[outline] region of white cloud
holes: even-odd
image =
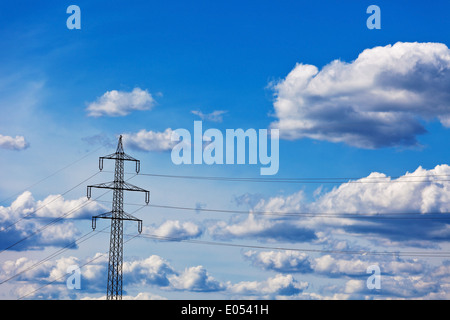
[[[344,293],[348,294],[352,294],[356,292],[363,292],[367,290],[366,282],[363,280],[351,279],[346,282],[344,290]]]
[[[371,265],[376,265],[380,267],[383,275],[412,275],[423,274],[427,269],[427,267],[423,261],[415,260],[404,260],[387,256],[388,257],[364,257],[354,256],[350,258],[347,257],[341,258],[327,254],[317,258],[312,259],[311,265],[315,273],[322,274],[328,276],[357,276],[362,277],[366,276],[367,267]]]
[[[65,246],[74,241],[79,234],[79,232],[72,220],[68,222],[68,219],[78,219],[90,217],[99,213],[105,208],[94,201],[86,201],[85,197],[75,200],[65,200],[59,195],[50,195],[46,199],[37,201],[33,197],[30,191],[25,191],[14,200],[9,207],[0,206],[0,229],[3,234],[0,240],[0,244],[2,248],[6,248],[15,243],[29,236],[33,235],[29,240],[25,240],[9,250],[41,249],[46,246]],[[49,225],[47,218],[58,218],[68,213],[65,219]],[[34,235],[32,234],[37,230],[42,230]]]
[[[206,270],[203,266],[197,266],[195,267],[186,268],[182,274],[178,275],[174,275],[170,277],[171,286],[176,289],[181,290],[185,290],[202,292],[215,291],[219,291],[224,289],[224,286],[218,281],[213,278]]]
[[[450,167],[447,165],[438,165],[433,169],[427,170],[421,167],[396,179],[391,178],[382,173],[371,173],[368,177],[352,182],[343,184],[329,192],[322,195],[312,206],[313,211],[318,212],[356,212],[372,213],[395,212],[401,213],[416,212],[424,213],[437,212],[446,212],[450,211],[450,185],[441,182],[442,178],[440,175],[450,175]]]
[[[167,128],[164,132],[147,131],[143,129],[136,133],[126,133],[122,134],[125,147],[129,147],[136,150],[147,151],[167,151],[172,149],[176,142],[171,141],[171,138],[173,130],[171,128]]]
[[[427,265],[422,261],[416,259],[408,260],[404,260],[397,257],[385,256],[373,256],[351,255],[340,254],[340,256],[327,254],[317,257],[312,257],[302,252],[290,251],[246,251],[243,256],[251,261],[253,266],[268,270],[284,273],[312,273],[329,277],[366,277],[366,269],[371,265],[378,265],[382,271],[383,275],[415,275],[422,274],[427,271]]]
[[[301,221],[295,220],[287,220],[270,217],[263,217],[253,214],[249,214],[245,220],[239,221],[233,221],[229,223],[222,221],[220,221],[208,228],[209,233],[215,238],[220,239],[243,238],[251,238],[263,241],[274,241],[301,242],[311,241],[317,239],[315,232],[311,229],[306,228]]]
[[[308,288],[309,284],[306,282],[300,282],[294,279],[292,275],[286,275],[278,274],[264,281],[244,281],[234,284],[229,284],[229,290],[233,293],[241,295],[250,295],[267,296],[272,297],[280,295],[285,296],[295,295],[300,293],[304,290]]]
[[[140,292],[134,296],[132,295],[123,295],[122,298],[124,300],[167,300],[167,298],[154,294],[147,292]],[[99,300],[103,301],[106,300],[106,295],[97,297],[85,296],[80,299],[82,300]]]
[[[448,226],[448,220],[439,220],[439,213],[449,212],[450,186],[446,183],[442,183],[440,175],[450,175],[450,167],[446,165],[438,165],[433,169],[427,170],[420,167],[412,173],[408,173],[396,179],[392,179],[383,174],[373,173],[366,178],[358,181],[367,183],[345,183],[322,195],[314,202],[310,204],[310,212],[345,213],[360,213],[381,216],[381,220],[377,218],[360,219],[352,218],[349,214],[347,219],[323,219],[322,223],[331,226],[341,226],[347,233],[365,234],[366,238],[382,241],[382,239],[418,246],[432,245],[437,241],[447,241],[450,237],[450,230]],[[384,183],[369,183],[377,181],[373,178],[381,178],[391,182]],[[403,220],[410,214],[416,214],[415,219]],[[387,214],[398,214],[391,220]],[[430,214],[438,214],[434,219],[429,219]],[[382,219],[385,214],[387,219]]]
[[[263,252],[249,251],[243,254],[253,261],[253,265],[268,270],[288,272],[311,273],[324,279],[339,278],[347,279],[343,284],[339,282],[324,286],[318,291],[326,294],[321,296],[314,292],[290,292],[297,295],[289,298],[308,299],[356,299],[393,298],[448,299],[448,289],[450,288],[449,263],[444,261],[442,265],[435,266],[427,261],[418,259],[403,260],[397,257],[385,256],[372,257],[368,256],[332,255],[325,255],[315,258],[302,255],[297,260],[296,253],[285,251],[273,251]],[[368,289],[367,280],[370,275],[366,270],[369,265],[378,265],[380,269],[381,289]],[[230,287],[241,290],[247,294],[260,289],[257,282],[242,282]],[[294,267],[288,262],[294,262],[299,259],[303,265],[307,261],[312,270],[306,270],[304,266]],[[327,295],[330,291],[331,295]]]
[[[167,298],[163,297],[162,296],[146,292],[141,292],[136,295],[136,296],[125,295],[121,298],[124,300],[167,300]],[[102,300],[106,299],[104,298],[106,297],[102,297]]]
[[[79,235],[80,237],[80,232],[72,222],[66,222],[62,223],[56,224],[46,226],[39,234],[36,238],[38,239],[38,248],[42,248],[48,246],[59,246],[63,247],[73,242]],[[37,226],[35,230],[41,226]],[[77,247],[75,243],[73,247]],[[34,238],[32,242],[36,241]]]
[[[187,239],[199,237],[202,233],[202,229],[196,224],[192,222],[186,221],[187,222],[182,222],[178,220],[167,220],[158,227],[143,227],[143,233],[155,235],[161,237],[167,237],[179,239]]]
[[[85,197],[74,200],[66,200],[60,195],[49,195],[43,200],[36,201],[30,191],[25,191],[14,200],[9,207],[4,207],[0,206],[0,222],[12,221],[28,215],[31,217],[54,218],[58,217],[70,211],[71,213],[66,218],[90,218],[92,214],[98,213],[103,210],[105,210],[105,207],[97,202],[93,201],[87,201]]]
[[[342,293],[347,294],[346,298],[355,299],[379,297],[383,299],[387,297],[393,299],[445,299],[448,295],[448,283],[444,283],[437,278],[433,279],[423,275],[416,276],[403,276],[381,277],[381,288],[377,290],[367,289],[366,280],[358,279],[352,279],[347,281],[342,289]]]
[[[204,120],[214,122],[222,122],[223,120],[223,114],[227,113],[227,111],[220,110],[216,110],[210,113],[206,114],[202,112],[197,110],[192,110],[191,113],[200,117],[201,120]]]
[[[301,191],[286,196],[281,195],[262,200],[243,218],[230,219],[230,222],[220,221],[209,227],[208,231],[216,238],[248,238],[297,242],[313,240],[319,243],[325,235],[324,232],[338,232],[351,235],[364,234],[365,239],[389,245],[402,243],[422,247],[436,245],[437,241],[441,242],[450,240],[449,219],[438,219],[440,213],[450,212],[450,185],[441,181],[442,176],[450,176],[450,165],[439,165],[429,170],[421,168],[397,178],[391,178],[381,173],[372,173],[368,177],[342,184],[328,192],[324,192],[312,201],[306,199]],[[309,213],[296,216],[279,214],[298,213]],[[256,214],[257,212],[276,213],[275,215],[263,214]],[[407,219],[411,214],[415,214],[414,219]]]
[[[446,127],[450,127],[450,51],[445,44],[438,43],[399,43],[364,50],[357,59],[349,63],[336,60],[323,67],[320,71],[316,66],[298,63],[285,79],[273,85],[275,96],[274,108],[277,121],[271,127],[280,128],[280,137],[288,139],[308,138],[343,143],[362,148],[375,148],[395,146],[409,146],[418,145],[417,136],[426,132],[420,120],[438,119]]]
[[[91,216],[109,209],[95,201],[87,201],[85,197],[82,197],[78,199],[70,200],[66,200],[60,195],[49,195],[43,200],[38,200],[34,206],[34,210],[37,210],[34,216],[43,217],[58,217],[68,212],[71,212],[68,218],[77,219],[82,219],[91,218]]]
[[[7,260],[0,268],[0,279],[3,281],[20,273],[22,273],[8,282],[13,288],[10,294],[17,295],[13,298],[21,297],[26,295],[26,299],[72,299],[76,298],[78,294],[94,293],[104,289],[104,278],[103,276],[106,272],[105,257],[98,253],[93,256],[99,258],[87,265],[82,267],[81,266],[92,260],[92,258],[82,259],[73,256],[63,257],[53,260],[48,260],[42,263],[38,260],[34,260],[24,257],[14,260]],[[66,286],[66,282],[69,276],[68,269],[69,266],[79,266],[81,267],[81,290],[69,290]]]
[[[86,110],[88,111],[88,116],[96,117],[105,116],[124,116],[135,110],[149,110],[154,106],[155,102],[152,96],[147,90],[143,90],[139,88],[135,88],[130,92],[114,90],[108,91],[94,102],[89,103]]]
[[[15,136],[17,137],[5,136],[0,134],[0,148],[12,150],[23,150],[29,147],[29,143],[27,142],[23,136]]]
[[[365,263],[357,259],[339,259],[327,256],[315,258],[322,265],[314,267],[314,274],[318,276],[332,276],[336,271],[348,279],[341,285],[328,285],[323,288],[324,295],[306,291],[310,286],[309,282],[296,280],[291,274],[279,274],[260,281],[242,281],[234,283],[229,282],[223,283],[217,280],[202,266],[189,267],[181,272],[175,270],[168,261],[153,254],[147,258],[123,262],[124,286],[128,293],[124,295],[124,299],[165,299],[161,296],[139,291],[139,286],[156,286],[164,290],[199,292],[222,292],[226,295],[271,299],[339,299],[376,297],[442,299],[448,298],[449,280],[449,264],[424,267],[423,263],[418,262],[420,268],[414,268],[415,260],[407,261],[394,260],[390,261],[381,261],[381,290],[373,291],[368,289],[366,285],[367,276]],[[56,282],[33,293],[27,298],[38,299],[104,299],[104,296],[93,298],[89,297],[90,294],[103,292],[106,282],[107,255],[98,253],[91,257],[81,259],[73,256],[69,256],[47,261],[35,268],[23,273],[9,284],[13,295],[22,296],[51,281]],[[38,261],[23,257],[13,260],[6,260],[0,267],[0,282],[34,265]],[[84,264],[94,258],[96,260],[81,268],[81,290],[69,291],[65,285],[68,266]],[[253,251],[249,256],[259,258],[273,265],[273,260],[281,261],[281,266],[285,265],[285,258],[304,260],[304,256],[282,252],[278,258],[274,252],[269,252],[267,256],[260,255]],[[398,268],[394,264],[402,265],[398,273],[391,272]],[[331,296],[326,295],[327,290],[333,292]],[[355,267],[350,266],[354,263]]]
[[[312,272],[311,263],[308,255],[304,253],[300,252],[290,251],[263,251],[259,252],[253,251],[248,251],[243,254],[246,258],[251,260],[254,266],[262,268],[266,270],[273,270],[278,272],[287,273],[293,272],[306,273]]]
[[[130,262],[124,262],[123,266],[124,278],[128,283],[148,285],[156,285],[160,286],[165,287],[169,285],[168,275],[174,274],[176,272],[170,265],[166,260],[156,255],[153,255],[143,260],[137,260]]]

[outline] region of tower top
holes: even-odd
[[[136,173],[139,173],[140,169],[140,161],[130,156],[124,152],[122,140],[122,135],[120,135],[118,141],[118,143],[117,148],[115,153],[104,156],[99,158],[99,166],[100,172],[103,168],[103,160],[106,159],[111,159],[125,161],[132,161],[136,162]]]
[[[124,153],[122,139],[122,135],[119,136],[118,144],[116,152],[117,153],[123,154]]]

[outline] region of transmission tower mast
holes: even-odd
[[[110,182],[87,186],[87,198],[91,199],[91,188],[113,189],[113,194],[112,211],[92,217],[92,227],[94,231],[96,227],[96,219],[111,219],[111,225],[109,258],[107,288],[107,300],[122,300],[122,287],[123,279],[122,275],[123,257],[123,220],[138,221],[138,232],[142,233],[142,220],[141,220],[123,211],[123,207],[124,191],[137,191],[145,193],[145,201],[148,205],[150,195],[149,191],[143,189],[128,183],[124,181],[124,161],[134,161],[136,165],[136,173],[140,172],[140,161],[124,153],[122,142],[122,137],[120,135],[117,148],[115,153],[105,156],[99,158],[99,166],[100,172],[103,168],[103,160],[108,159],[115,160],[115,168],[114,181]]]

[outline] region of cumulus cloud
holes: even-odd
[[[386,256],[379,256],[347,255],[342,254],[339,256],[327,254],[317,257],[312,257],[304,253],[285,250],[287,251],[248,251],[243,253],[245,258],[251,261],[253,266],[266,270],[270,270],[282,273],[312,273],[329,277],[362,277],[367,278],[366,270],[370,265],[378,265],[382,271],[384,275],[389,275],[396,276],[417,275],[422,274],[429,269],[425,262],[414,259],[405,260],[398,257]]]
[[[223,113],[224,115],[227,111],[220,110],[216,110],[210,113],[205,114],[205,113],[202,112],[197,110],[192,110],[191,113],[200,117],[201,120],[204,120],[214,122],[222,122],[223,120]]]
[[[9,280],[8,284],[13,285],[11,293],[19,297],[26,296],[27,299],[75,299],[79,298],[78,294],[95,293],[104,290],[106,279],[107,267],[106,269],[107,256],[98,253],[91,257],[81,259],[73,256],[63,257],[53,260],[40,261],[24,257],[14,260],[7,260],[0,268],[0,281]],[[66,281],[71,274],[68,267],[85,265],[84,264],[91,262],[81,268],[81,290],[69,290],[66,285]]]
[[[143,260],[137,260],[130,262],[125,262],[123,265],[124,279],[128,282],[136,284],[151,285],[156,285],[164,287],[171,285],[167,277],[170,275],[177,273],[170,265],[168,261],[156,255],[153,255]]]
[[[121,298],[124,300],[167,300],[167,298],[163,297],[162,296],[146,292],[141,292],[134,296],[126,295]],[[103,296],[101,300],[105,300],[105,296],[104,298]]]
[[[423,121],[437,119],[446,127],[450,127],[450,51],[445,44],[438,43],[399,43],[365,50],[355,60],[349,63],[338,60],[333,61],[319,70],[315,65],[298,64],[284,79],[273,85],[275,96],[274,109],[277,120],[271,126],[280,129],[280,137],[288,139],[308,138],[335,142],[342,142],[352,146],[363,148],[376,148],[396,146],[414,146],[418,144],[417,136],[426,132]]]
[[[202,266],[187,267],[182,271],[175,270],[168,261],[157,255],[152,255],[144,259],[124,262],[123,267],[124,282],[125,286],[124,299],[164,299],[163,297],[146,292],[139,291],[141,285],[147,289],[150,285],[168,291],[207,292],[222,292],[228,295],[273,299],[292,298],[297,299],[340,299],[374,297],[374,296],[385,297],[433,298],[444,299],[448,297],[450,263],[434,266],[413,260],[405,262],[395,258],[390,261],[383,257],[380,262],[381,274],[381,289],[375,292],[366,288],[367,273],[363,258],[346,258],[340,259],[327,255],[317,258],[310,258],[312,271],[318,276],[335,273],[347,279],[343,284],[322,288],[323,296],[305,291],[311,286],[308,282],[296,280],[293,275],[281,271],[289,271],[300,272],[291,261],[305,261],[306,257],[298,253],[292,254],[287,252],[260,254],[255,251],[249,251],[248,257],[258,259],[262,262],[273,267],[265,270],[281,270],[276,275],[263,280],[254,281],[222,282],[216,279]],[[18,273],[22,273],[11,282],[11,293],[18,296],[28,294],[45,284],[47,286],[32,293],[28,298],[37,299],[96,299],[89,296],[103,291],[106,281],[107,262],[108,258],[106,254],[98,253],[91,257],[81,258],[70,256],[46,261],[31,269],[39,261],[24,257],[4,261],[0,267],[0,281],[3,281]],[[69,266],[89,263],[81,268],[81,290],[70,291],[65,285],[68,275]],[[327,296],[327,290],[332,290],[332,296]],[[302,266],[302,272],[310,272]],[[273,263],[278,260],[281,264]],[[420,266],[414,268],[415,263]]]
[[[391,212],[398,213],[419,212],[423,214],[437,212],[450,212],[450,186],[442,181],[442,176],[446,176],[450,175],[450,166],[446,165],[439,165],[434,168],[429,170],[419,167],[413,172],[408,172],[404,175],[397,178],[392,178],[382,173],[373,172],[368,177],[342,184],[331,191],[320,196],[317,201],[313,203],[312,208],[314,212],[348,212],[355,213],[360,212],[376,214],[376,213]]]
[[[411,259],[403,259],[398,257],[386,256],[340,255],[333,255],[327,254],[317,257],[307,256],[303,253],[287,251],[246,251],[243,256],[252,261],[253,266],[286,274],[291,273],[313,274],[324,279],[339,278],[346,280],[332,285],[326,285],[315,292],[291,292],[297,299],[362,299],[387,298],[402,299],[407,298],[430,299],[448,299],[449,295],[450,281],[449,273],[450,265],[449,261],[443,261],[441,265],[435,265],[425,260],[415,258]],[[372,265],[377,265],[380,269],[381,288],[376,290],[367,288],[367,279],[371,274],[367,272],[367,268]],[[323,295],[317,293],[322,291]]]
[[[172,149],[176,142],[171,141],[171,137],[173,132],[172,128],[168,128],[162,132],[151,131],[147,131],[143,129],[136,133],[126,133],[122,134],[124,145],[125,147],[129,147],[135,150],[146,151],[167,151]]]
[[[294,279],[292,275],[277,274],[277,275],[264,281],[244,281],[233,284],[229,286],[229,290],[234,294],[245,295],[249,296],[253,295],[273,297],[280,295],[281,296],[288,296],[295,295],[300,293],[304,290],[308,288],[309,284],[306,282],[300,282]]]
[[[134,295],[135,296],[126,294],[122,295],[122,299],[125,300],[166,300],[168,299],[159,295],[147,292],[139,292],[138,294]],[[107,299],[106,295],[98,297],[86,296],[83,297],[79,300],[99,300],[103,301]]]
[[[247,218],[242,221],[230,222],[220,221],[208,228],[209,233],[215,238],[220,239],[243,238],[257,239],[263,241],[274,241],[299,242],[303,242],[315,240],[317,237],[314,230],[304,227],[300,221],[277,219],[258,216],[250,213]]]
[[[343,220],[339,221],[345,232],[363,234],[374,239],[381,237],[391,241],[407,243],[418,246],[430,244],[437,241],[449,241],[450,235],[449,222],[443,214],[450,211],[449,201],[450,197],[450,186],[446,183],[442,183],[440,175],[450,175],[450,169],[449,165],[438,165],[433,169],[427,170],[420,167],[412,173],[408,173],[393,180],[382,173],[373,173],[364,179],[343,184],[329,192],[324,194],[311,204],[309,209],[313,212],[320,212],[337,213],[341,212],[354,213],[363,213],[387,219],[377,219],[372,217],[357,219]],[[335,226],[339,223],[336,219],[331,219],[329,223]],[[377,179],[383,179],[386,183],[371,183]],[[410,214],[415,214],[414,219],[405,220],[404,217],[411,217]],[[395,213],[394,219],[389,219],[389,214]],[[439,219],[441,215],[443,219]]]
[[[88,116],[96,117],[107,116],[124,116],[135,110],[149,110],[155,105],[155,101],[151,94],[147,90],[143,90],[139,88],[135,88],[130,92],[121,91],[115,90],[107,91],[100,97],[96,101],[89,103],[86,109],[88,112]]]
[[[306,253],[291,251],[263,251],[259,252],[253,251],[248,251],[243,254],[247,259],[251,260],[253,265],[261,268],[267,270],[273,270],[278,272],[287,273],[293,272],[304,273],[308,273],[313,271],[309,257]]]
[[[450,186],[442,180],[442,175],[450,176],[450,169],[449,165],[439,165],[429,170],[420,167],[415,171],[394,179],[381,173],[372,173],[368,177],[344,183],[328,192],[323,192],[312,201],[307,201],[302,190],[289,195],[280,195],[260,200],[245,218],[232,218],[229,222],[220,221],[209,227],[209,231],[215,238],[247,238],[295,242],[308,241],[320,242],[327,232],[339,232],[351,235],[362,234],[369,240],[387,245],[399,244],[423,247],[435,246],[437,242],[444,242],[450,239],[449,221],[446,213],[450,211]]]
[[[260,198],[254,207],[249,211],[249,215],[243,220],[231,219],[230,222],[220,221],[209,227],[208,231],[213,237],[221,239],[238,238],[251,238],[266,241],[276,240],[277,241],[300,242],[316,240],[317,238],[315,231],[303,225],[301,221],[293,219],[288,220],[281,216],[276,217],[268,215],[264,215],[256,214],[256,212],[265,212],[269,213],[274,212],[280,213],[292,211],[299,211],[303,210],[304,193],[301,191],[286,197],[272,197],[269,199]],[[251,201],[255,202],[255,198]]]
[[[173,268],[168,261],[156,255],[154,255],[142,260],[136,260],[132,262],[125,262],[123,266],[124,278],[128,284],[143,285],[154,285],[167,290],[202,292],[220,291],[225,289],[225,285],[213,278],[203,266],[188,267],[183,271],[178,271]]]
[[[88,202],[83,198],[75,200],[65,200],[61,195],[51,195],[44,199],[36,201],[30,191],[25,191],[14,200],[9,207],[0,206],[0,228],[2,235],[0,238],[0,244],[2,248],[6,248],[18,241],[31,235],[37,230],[42,230],[31,237],[30,241],[26,240],[11,248],[10,250],[17,250],[40,249],[46,246],[65,246],[74,241],[79,234],[79,232],[72,220],[67,219],[80,219],[90,217],[104,210],[104,207],[93,201]],[[65,220],[46,226],[50,219],[60,217],[69,212]]]
[[[85,197],[73,200],[67,200],[60,195],[49,195],[43,200],[35,200],[31,192],[26,190],[15,199],[8,208],[0,206],[0,223],[2,223],[18,219],[25,216],[45,218],[53,218],[58,217],[67,212],[71,211],[71,214],[67,218],[77,219],[90,218],[93,213],[98,213],[103,210],[105,210],[105,207],[94,201],[87,201]]]
[[[302,292],[308,288],[309,283],[297,281],[292,275],[278,274],[265,280],[259,281],[242,281],[235,283],[217,281],[202,265],[187,267],[181,271],[175,270],[168,261],[157,255],[152,255],[144,259],[139,259],[132,261],[124,261],[123,266],[123,273],[125,288],[124,299],[164,299],[163,297],[146,292],[139,291],[141,285],[146,288],[153,286],[168,291],[209,292],[222,292],[226,294],[267,298],[276,298],[284,296],[293,296]],[[27,298],[38,299],[61,299],[69,297],[73,299],[104,299],[104,296],[94,298],[90,296],[94,293],[103,292],[106,281],[108,255],[98,253],[91,257],[87,257],[82,259],[71,256],[46,261],[35,268],[30,268],[38,262],[25,257],[6,261],[0,266],[0,281],[5,280],[18,273],[22,273],[14,280],[12,293],[21,296],[30,293],[44,284],[53,283],[31,294]],[[66,282],[69,273],[67,273],[68,267],[75,265],[84,265],[81,269],[81,290],[67,290],[66,286],[61,284]],[[138,290],[137,295],[130,287]]]
[[[360,277],[367,278],[366,272],[368,267],[372,265],[378,265],[382,271],[383,276],[392,275],[398,276],[400,275],[407,276],[423,274],[429,268],[424,262],[412,259],[408,260],[404,260],[397,257],[373,257],[357,256],[341,258],[327,254],[320,257],[312,259],[311,264],[315,273],[325,275],[329,277]]]
[[[381,279],[381,288],[378,290],[372,290],[368,289],[365,280],[357,279],[348,280],[345,284],[343,288],[340,288],[346,299],[357,299],[373,297],[396,299],[434,299],[438,297],[442,299],[448,298],[448,283],[443,283],[437,279],[432,279],[427,276],[419,275],[421,276],[405,276],[383,277]]]
[[[220,291],[225,289],[224,285],[212,277],[203,266],[197,266],[195,267],[186,268],[181,274],[172,276],[170,278],[171,286],[175,289],[180,290],[184,290],[200,292]]]
[[[182,222],[178,220],[167,220],[157,227],[144,227],[144,233],[155,235],[161,237],[166,237],[180,239],[187,239],[199,237],[202,233],[201,227],[194,223],[188,221]]]
[[[27,142],[23,136],[15,136],[17,137],[5,136],[0,134],[0,148],[11,150],[23,150],[29,147],[29,143]]]

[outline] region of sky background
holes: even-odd
[[[125,211],[144,220],[144,232],[124,245],[124,297],[134,299],[375,299],[400,298],[449,299],[450,293],[449,165],[450,151],[450,39],[447,1],[434,1],[432,7],[418,1],[109,1],[57,1],[3,1],[0,5],[0,276],[0,298],[63,299],[105,298],[107,254],[102,256],[109,248],[108,220],[98,220],[96,232],[91,233],[91,216],[110,211],[112,194],[93,188],[93,200],[86,202],[86,186],[113,180],[114,163],[106,161],[103,172],[98,171],[98,157],[115,152],[118,136],[123,134],[125,152],[141,161],[141,175],[134,176],[132,163],[125,166],[129,182],[151,191],[150,206],[145,207],[143,194],[125,193]],[[260,176],[260,165],[174,165],[171,160],[171,131],[181,127],[193,133],[194,121],[202,120],[204,129],[280,129],[279,170],[275,176]],[[87,264],[81,268],[81,290],[66,288],[67,266]],[[66,27],[67,7],[74,4],[81,8],[81,30]],[[368,5],[374,4],[381,8],[381,30],[366,27]],[[368,266],[379,265],[381,273],[381,289],[367,289]],[[253,181],[209,180],[163,177],[154,175],[249,178]],[[125,241],[137,234],[137,225],[126,221]],[[284,182],[280,178],[324,179]],[[155,240],[155,236],[172,238],[178,241]],[[191,210],[163,208],[157,206],[183,207]],[[73,240],[85,241],[67,249]]]

